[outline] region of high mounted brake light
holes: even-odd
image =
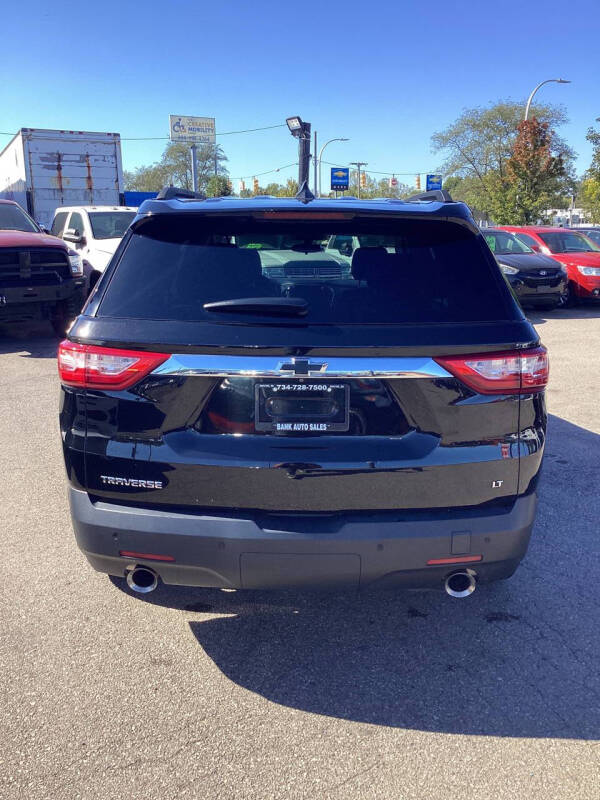
[[[65,340],[60,343],[58,351],[58,371],[62,383],[69,386],[88,389],[106,389],[115,391],[127,389],[132,386],[169,358],[168,354],[127,350],[79,344]]]
[[[438,357],[434,360],[462,382],[477,392],[483,394],[524,394],[543,390],[547,385],[549,373],[549,363],[546,347],[540,346],[526,350],[458,356]]]
[[[333,220],[345,220],[354,219],[355,214],[350,212],[335,212],[303,211],[257,211],[252,213],[253,218],[276,220],[292,220],[296,221],[309,220],[322,220],[326,221]]]

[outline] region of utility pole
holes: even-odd
[[[192,143],[190,147],[191,160],[192,180],[192,187],[194,192],[198,192],[198,185],[197,162],[197,151],[196,144]]]
[[[310,160],[311,156],[310,152],[311,138],[311,124],[303,121],[302,126],[302,133],[299,139],[299,180],[298,178],[299,190],[304,184],[308,187],[310,171]]]
[[[313,192],[315,197],[319,197],[318,176],[318,169],[317,148],[317,131],[314,132],[313,157],[313,171],[314,175],[313,184]]]
[[[369,162],[350,162],[350,164],[357,167],[357,175],[358,195],[359,200],[361,196],[361,167],[366,166]]]
[[[298,139],[298,160],[299,166],[298,181],[299,187],[297,198],[304,202],[309,202],[314,199],[314,195],[310,191],[309,187],[310,169],[310,161],[311,155],[310,151],[311,141],[311,124],[303,121],[299,116],[296,116],[285,119],[291,135]]]

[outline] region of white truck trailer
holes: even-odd
[[[120,134],[109,133],[22,128],[13,138],[0,154],[0,199],[16,200],[42,227],[50,228],[56,207],[61,206],[102,205],[115,206],[124,204]]]

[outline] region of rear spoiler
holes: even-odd
[[[427,192],[419,193],[405,199],[404,202],[430,202],[434,201],[441,202],[454,202],[450,194],[447,190],[439,189],[431,190]]]
[[[168,200],[176,198],[187,199],[205,200],[207,196],[202,193],[172,186],[164,186],[159,192],[155,199],[160,200]]]

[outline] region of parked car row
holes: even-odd
[[[530,249],[526,258],[538,260],[537,274],[535,278],[522,281],[523,275],[511,272],[505,268],[515,265],[508,263],[505,254],[497,256],[501,268],[516,291],[518,296],[522,296],[524,301],[531,302],[533,296],[529,290],[535,288],[535,292],[542,296],[547,292],[560,295],[559,304],[565,306],[573,305],[581,301],[600,301],[600,246],[589,234],[600,239],[600,229],[588,229],[588,233],[573,229],[538,226],[501,226],[499,230],[512,234],[523,245]],[[520,281],[527,287],[526,291],[519,289],[516,284]],[[542,257],[546,258],[544,265],[539,261]],[[559,281],[559,272],[564,276]],[[484,234],[487,238],[488,234],[487,229]],[[546,283],[540,282],[543,277]]]

